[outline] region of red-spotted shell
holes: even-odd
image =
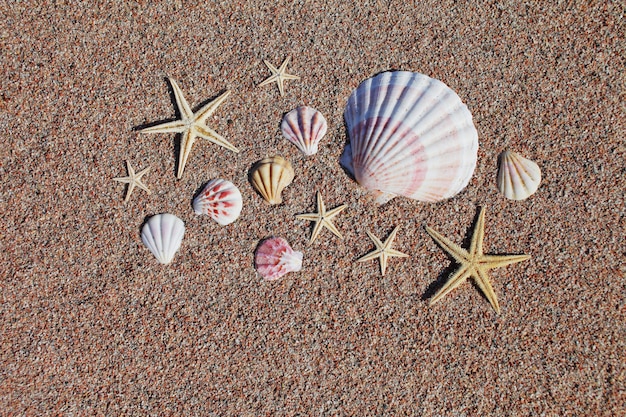
[[[342,165],[353,174],[359,184],[373,193],[381,204],[398,195],[428,202],[433,202],[452,197],[468,185],[476,165],[478,145],[478,136],[468,109],[455,92],[440,81],[419,73],[397,71],[382,73],[361,83],[348,100],[344,115],[350,140],[341,159]]]
[[[327,131],[327,122],[322,113],[315,109],[307,106],[301,106],[286,114],[283,118],[281,125],[281,130],[284,137],[295,145],[303,153],[309,156],[318,152],[318,144],[325,135]]]
[[[300,271],[302,267],[303,252],[293,250],[285,239],[278,237],[273,237],[263,240],[256,250],[255,257],[255,265],[258,272],[262,275],[265,280],[272,281],[278,279],[287,273]]]
[[[240,215],[242,208],[242,197],[240,191],[234,184],[229,181],[221,179],[215,179],[210,181],[193,201],[193,207],[196,214],[204,214],[209,216],[214,220],[221,225],[226,225],[235,221]]]

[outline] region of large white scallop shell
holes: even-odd
[[[263,276],[265,280],[272,281],[277,279],[289,272],[296,272],[301,270],[302,266],[303,253],[298,251],[293,250],[285,239],[277,237],[273,237],[265,240],[258,246],[255,256],[255,265],[258,272]]]
[[[342,165],[351,172],[360,185],[373,192],[381,204],[398,195],[404,196],[426,202],[432,202],[449,198],[460,192],[468,183],[476,166],[478,145],[478,136],[468,109],[455,92],[440,81],[419,73],[397,71],[383,73],[362,82],[349,98],[344,114],[350,140],[341,159]]]
[[[271,156],[258,161],[253,167],[250,176],[250,180],[253,186],[268,203],[273,205],[282,203],[282,198],[281,194],[284,188],[288,186],[293,181],[295,174],[292,166],[290,162],[281,156]]]
[[[183,221],[174,215],[166,213],[153,216],[146,222],[142,229],[141,237],[143,242],[154,255],[161,264],[169,264],[180,247],[185,231],[185,227]]]
[[[541,172],[539,166],[533,161],[525,158],[513,151],[506,150],[500,154],[497,181],[499,191],[507,198],[514,200],[523,200],[535,193],[538,188],[541,181]]]
[[[193,207],[196,214],[206,214],[212,218],[221,225],[226,225],[235,221],[240,215],[242,208],[242,197],[240,191],[234,184],[229,181],[221,179],[214,179],[207,183],[207,184],[198,196],[193,200]]]
[[[281,130],[285,138],[297,146],[300,151],[309,156],[317,153],[320,140],[324,137],[327,131],[327,122],[322,113],[315,109],[307,106],[300,106],[285,115],[281,124]]]

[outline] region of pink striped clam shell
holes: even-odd
[[[457,195],[469,182],[477,162],[478,136],[470,113],[457,94],[443,83],[420,73],[397,71],[383,73],[362,82],[349,98],[344,114],[350,141],[341,158],[341,163],[355,178],[360,185],[373,192],[377,201],[381,204],[398,195],[426,202],[439,201]]]
[[[235,221],[240,215],[242,208],[242,197],[240,192],[234,184],[229,181],[221,179],[214,179],[207,183],[207,184],[198,196],[193,200],[193,207],[196,214],[204,214],[209,216],[214,220],[221,225],[226,225]]]
[[[285,115],[281,124],[281,130],[284,137],[291,142],[296,145],[301,152],[309,156],[317,153],[320,140],[324,137],[327,131],[327,122],[323,115],[316,109],[306,106],[300,106]]]
[[[298,251],[293,250],[285,239],[277,237],[273,237],[265,240],[257,247],[255,257],[255,265],[258,272],[262,275],[265,280],[272,281],[277,279],[290,272],[296,272],[301,270],[302,266],[303,253]]]

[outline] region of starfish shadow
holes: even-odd
[[[424,293],[421,297],[421,301],[426,301],[435,295],[438,290],[446,283],[452,273],[453,273],[458,269],[459,265],[453,257],[446,253],[446,256],[451,260],[451,264],[438,276],[436,281],[430,284]],[[463,240],[461,247],[465,248],[469,248],[472,239],[473,233],[480,215],[480,207],[478,207],[477,213],[476,213],[471,226],[466,233],[466,235]],[[484,299],[488,301],[488,300],[477,285],[475,284],[473,279],[469,279],[474,287],[479,290],[479,292]],[[435,245],[439,246],[435,241]]]

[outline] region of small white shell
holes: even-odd
[[[221,225],[226,225],[235,221],[240,215],[242,208],[242,197],[240,192],[236,186],[229,181],[221,179],[215,179],[210,181],[193,201],[193,207],[196,214],[204,214],[209,216]]]
[[[282,203],[282,198],[281,194],[284,188],[288,186],[293,180],[295,174],[291,163],[281,156],[267,157],[257,162],[252,169],[250,176],[250,180],[253,186],[268,203],[273,205]]]
[[[307,106],[300,106],[285,115],[281,124],[281,130],[285,138],[297,146],[300,151],[309,156],[317,153],[320,140],[324,137],[327,131],[327,122],[322,113],[315,109]]]
[[[478,137],[470,112],[457,94],[442,82],[418,73],[397,71],[383,73],[362,82],[349,98],[344,114],[350,142],[346,147],[341,159],[342,165],[351,172],[359,184],[374,193],[381,204],[398,194],[403,196],[427,202],[433,202],[452,197],[458,193],[470,182],[477,160]]]
[[[533,161],[525,158],[513,151],[506,150],[500,154],[497,181],[499,191],[507,198],[514,200],[523,200],[535,193],[539,186],[541,181],[541,172],[539,166]]]
[[[161,264],[169,264],[180,247],[185,231],[185,227],[183,221],[174,215],[166,213],[153,216],[146,222],[142,229],[141,237],[143,242],[154,255]]]
[[[272,281],[277,279],[289,272],[296,272],[301,270],[302,266],[303,253],[298,251],[293,250],[285,239],[277,237],[273,237],[263,241],[257,248],[255,256],[255,265],[258,272],[262,275],[265,280]]]

